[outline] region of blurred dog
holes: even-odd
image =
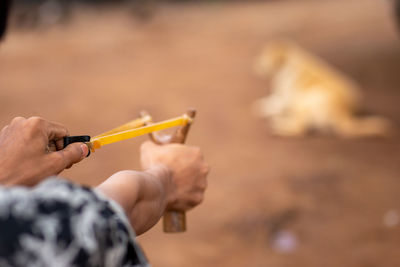
[[[287,41],[278,41],[267,44],[255,67],[257,74],[271,77],[271,94],[264,98],[260,99],[254,103],[253,109],[258,116],[270,118],[273,134],[284,136],[299,136],[307,134],[311,130],[324,133],[333,133],[345,137],[382,136],[389,135],[391,126],[388,120],[378,116],[361,117],[357,115],[360,109],[360,90],[355,83],[318,58],[308,53],[295,44]]]

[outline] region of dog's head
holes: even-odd
[[[292,50],[294,45],[289,41],[279,40],[281,41],[274,41],[270,42],[265,46],[254,67],[256,73],[262,76],[268,76],[272,75],[278,71],[285,63],[291,50]]]

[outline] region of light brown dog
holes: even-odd
[[[373,116],[361,117],[357,115],[360,109],[361,91],[353,81],[320,59],[308,53],[292,42],[283,41],[269,43],[264,49],[255,67],[257,73],[271,78],[271,95],[254,102],[253,109],[258,116],[270,118],[273,134],[284,136],[297,136],[304,135],[311,130],[324,133],[332,133],[346,137],[381,136],[388,136],[391,127],[389,121],[379,116]]]

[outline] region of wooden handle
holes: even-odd
[[[186,213],[181,211],[178,211],[168,210],[164,212],[163,219],[163,231],[166,233],[177,233],[186,231]]]
[[[186,231],[186,216],[185,212],[171,210],[167,210],[164,214],[163,219],[163,228],[164,232],[169,233],[175,233],[182,232]],[[156,143],[161,145],[173,143],[178,143],[183,144],[185,141],[190,128],[191,122],[190,122],[185,125],[177,129],[175,133],[171,135],[163,135],[152,133],[150,135],[151,140]],[[185,113],[192,121],[196,114],[196,109],[190,109]],[[148,113],[142,113],[142,116],[146,115]]]

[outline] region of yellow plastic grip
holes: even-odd
[[[105,145],[111,144],[117,142],[125,140],[139,136],[166,129],[173,127],[185,125],[190,122],[191,118],[185,115],[179,117],[150,125],[128,130],[115,133],[108,135],[101,135],[90,140],[91,145],[90,146],[92,151],[96,150]]]

